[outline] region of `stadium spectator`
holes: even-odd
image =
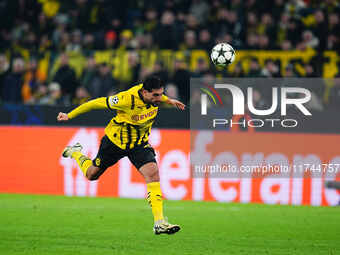
[[[285,0],[274,0],[274,2],[272,8],[271,7],[272,13],[271,11],[272,15],[272,16],[275,21],[278,21],[279,18],[282,13],[284,13],[285,6],[284,3],[285,5]]]
[[[307,48],[317,48],[319,44],[319,39],[315,37],[311,31],[308,30],[303,32],[302,37],[303,40],[297,45],[297,49],[301,50],[305,50]]]
[[[147,33],[147,34],[139,36],[139,49],[152,50],[153,50],[157,47],[154,42],[151,34]]]
[[[2,97],[3,101],[7,102],[16,103],[22,103],[23,101],[21,90],[22,90],[23,82],[23,73],[25,69],[25,65],[24,60],[20,58],[17,58],[13,60],[12,68],[12,72],[8,73],[4,79],[3,83],[2,92]]]
[[[189,10],[189,13],[194,16],[199,24],[203,24],[205,21],[208,15],[209,11],[209,6],[206,1],[202,0],[193,0],[191,6]]]
[[[244,71],[241,64],[239,63],[237,64],[236,64],[233,71],[230,75],[231,77],[238,78],[244,77],[245,75]]]
[[[257,49],[259,44],[259,36],[256,34],[251,33],[247,35],[246,43],[245,48],[250,50]]]
[[[5,55],[0,55],[0,100],[2,99],[3,87],[4,81],[9,72],[9,63]]]
[[[329,104],[329,106],[330,108],[338,110],[340,107],[340,78],[336,78],[335,80],[334,78],[334,83],[330,91]]]
[[[178,45],[178,32],[176,31],[175,20],[174,14],[170,11],[165,11],[162,16],[161,19],[161,23],[156,30],[156,32],[154,36],[156,37],[156,41],[160,49],[177,49]]]
[[[250,61],[250,67],[249,71],[247,75],[247,77],[251,77],[253,78],[260,77],[262,76],[261,71],[261,69],[257,59],[256,58],[252,58]]]
[[[292,50],[292,45],[290,41],[288,40],[284,40],[281,44],[280,46],[281,50],[288,51],[288,50]]]
[[[115,31],[113,30],[109,30],[105,35],[105,49],[109,50],[117,47],[116,42],[116,40],[117,36]]]
[[[306,104],[307,109],[321,111],[325,108],[324,107],[322,101],[318,95],[313,91],[311,91],[311,98]]]
[[[195,113],[196,111],[197,113],[197,109],[199,109],[201,105],[201,95],[200,90],[196,88],[192,92],[191,90],[190,105]]]
[[[330,50],[339,50],[340,48],[340,40],[339,35],[340,27],[339,16],[335,13],[333,13],[329,15],[329,22],[328,20],[329,25],[329,29],[327,41],[327,49]]]
[[[67,44],[66,49],[67,52],[73,51],[76,52],[81,52],[82,48],[82,32],[79,30],[74,30],[71,35],[71,39],[69,43]]]
[[[82,46],[83,50],[82,51],[85,56],[90,56],[95,49],[95,37],[90,33],[88,33],[84,35],[83,45]]]
[[[247,19],[246,30],[247,34],[256,34],[258,29],[257,30],[258,24],[257,17],[255,13],[253,12],[247,12]]]
[[[158,24],[158,19],[157,21],[158,14],[156,10],[157,9],[152,8],[148,8],[150,9],[146,10],[145,14],[144,31],[147,33],[153,33],[155,30]]]
[[[314,77],[318,77],[318,76],[313,65],[308,63],[307,65],[306,63],[304,67],[305,71],[305,77],[311,78]]]
[[[265,64],[264,68],[262,68],[261,75],[264,77],[270,77],[277,78],[281,76],[279,67],[275,64],[273,60],[267,60]]]
[[[302,0],[288,0],[290,1],[286,1],[285,10],[285,12],[292,16],[298,16],[301,12],[306,6],[305,2]]]
[[[284,77],[288,78],[292,78],[297,77],[297,75],[292,64],[288,64],[285,69],[284,76]]]
[[[126,73],[125,74],[124,82],[129,86],[133,86],[133,83],[138,81],[140,80],[139,78],[141,70],[141,66],[139,56],[137,52],[133,51],[132,51],[128,53],[128,65],[129,67]],[[122,90],[125,88],[121,87],[120,86],[120,90]]]
[[[65,15],[58,15],[55,19],[56,26],[54,29],[52,33],[52,41],[54,48],[58,50],[65,51],[67,46],[69,42],[69,34],[67,31],[68,17]],[[44,15],[41,16],[45,18],[43,20],[47,18],[45,17],[44,16]],[[52,30],[52,28],[47,28],[50,30]]]
[[[69,58],[67,54],[63,53],[60,57],[60,64],[59,68],[54,76],[53,81],[54,81],[60,84],[62,92],[62,95],[71,98],[73,97],[77,86],[78,86],[78,83],[74,69],[69,65]]]
[[[268,109],[268,102],[266,102],[266,101],[261,94],[259,90],[255,89],[253,91],[253,104],[254,108],[259,110]]]
[[[113,80],[111,67],[107,64],[106,63],[102,63],[101,65],[100,63],[99,69],[92,79],[85,87],[85,88],[89,93],[92,98],[107,96],[110,90],[114,89],[117,90],[116,85],[117,87],[117,83],[114,79]]]
[[[236,13],[225,8],[221,8],[218,12],[217,15],[217,19],[215,23],[214,29],[214,33],[217,35],[229,33],[233,36],[236,28],[237,15]]]
[[[197,66],[195,71],[193,75],[196,77],[202,77],[206,74],[210,72],[210,68],[209,64],[206,59],[202,58],[199,58],[197,61]]]
[[[236,39],[244,44],[248,37],[252,39],[259,35],[266,35],[271,47],[280,46],[282,41],[289,40],[294,48],[301,42],[301,31],[310,30],[319,41],[318,50],[334,47],[338,23],[339,8],[336,1],[324,2],[319,3],[299,0],[285,1],[281,0],[269,1],[264,4],[258,0],[251,0],[244,2],[236,0],[225,3],[221,1],[191,0],[183,2],[166,1],[156,4],[140,2],[138,8],[126,13],[129,5],[128,1],[121,2],[113,1],[94,1],[78,0],[70,3],[63,1],[53,3],[49,1],[31,4],[26,1],[21,1],[19,6],[15,3],[2,6],[2,10],[7,10],[6,14],[8,18],[4,19],[1,26],[6,27],[1,35],[1,44],[7,47],[16,40],[17,45],[25,49],[34,51],[37,44],[44,37],[44,41],[51,41],[54,49],[65,51],[67,47],[72,50],[77,50],[83,47],[93,49],[101,49],[105,47],[102,38],[113,39],[112,31],[120,35],[118,40],[114,40],[115,47],[129,48],[132,34],[136,31],[138,35],[152,34],[152,41],[161,49],[177,49],[179,44],[184,42],[184,31],[191,30],[198,36],[201,30],[208,27],[212,34],[211,38],[218,38],[228,33],[234,43]],[[18,11],[24,14],[14,23]],[[111,48],[112,41],[105,48]],[[252,47],[257,48],[256,42],[255,45],[247,44]],[[138,22],[138,26],[133,27],[134,22]],[[143,8],[145,10],[143,18],[142,12]],[[271,13],[267,12],[270,7]],[[84,36],[84,40],[80,39]]]
[[[263,50],[268,50],[272,49],[272,45],[271,47],[268,36],[265,34],[261,35],[259,35],[258,40],[258,49]]]
[[[164,62],[160,61],[156,61],[152,69],[150,70],[145,70],[142,75],[141,79],[143,80],[148,76],[150,75],[159,77],[165,84],[168,83],[169,78],[169,74],[166,69],[164,65]]]
[[[87,59],[87,63],[85,68],[84,69],[80,80],[82,85],[86,88],[87,88],[91,85],[90,84],[95,76],[97,71],[97,65],[95,60],[94,57],[90,57]]]
[[[45,95],[41,97],[38,102],[39,104],[48,105],[70,105],[70,104],[67,100],[67,98],[62,96],[62,92],[61,87],[58,83],[54,82],[53,82],[48,85],[47,91],[45,91],[41,86],[40,89],[40,93]]]
[[[286,41],[287,42],[291,43],[290,42],[288,39],[288,31],[290,23],[290,16],[287,14],[283,13],[280,18],[280,20],[278,24],[277,25],[277,36],[276,40],[279,45]]]
[[[46,15],[42,12],[40,12],[39,16],[38,14],[38,18],[35,22],[34,28],[33,28],[35,32],[38,37],[41,37],[45,35],[50,35],[52,30],[53,30],[53,26],[47,19]]]
[[[200,26],[195,16],[191,14],[189,14],[184,17],[184,21],[186,21],[181,25],[183,25],[183,29],[187,30],[191,30],[195,32],[197,34],[199,32],[200,28]],[[183,30],[180,31],[183,33]],[[178,25],[177,23],[176,25]]]
[[[287,35],[286,39],[290,41],[293,45],[297,45],[301,40],[301,37],[303,26],[300,20],[293,18],[290,17],[286,34]]]
[[[197,41],[195,32],[191,30],[187,30],[184,35],[184,43],[180,46],[180,50],[189,50],[196,49],[197,47]]]
[[[183,59],[176,59],[174,65],[174,72],[170,80],[177,86],[181,100],[185,103],[189,101],[189,85],[191,73],[187,68],[187,66]]]
[[[131,30],[125,29],[127,30],[123,30],[120,34],[120,44],[118,48],[120,50],[128,50],[132,48],[132,45],[131,45],[133,34]]]
[[[74,3],[72,3],[70,8],[71,10],[70,12],[75,22],[80,29],[85,30],[88,28],[90,19],[91,19],[90,6],[90,2],[86,0],[78,0],[74,1],[71,1]]]
[[[315,36],[318,41],[319,39],[318,49],[320,50],[324,50],[326,49],[327,31],[328,29],[326,21],[325,16],[322,10],[317,10],[314,15],[315,23],[314,27],[313,28],[313,33]]]
[[[177,86],[174,84],[170,83],[165,86],[165,94],[169,97],[175,99],[179,99],[178,90]]]
[[[214,44],[213,39],[212,41],[211,35],[208,29],[205,28],[205,29],[200,30],[199,35],[199,40],[198,47],[207,51],[208,52],[213,48]]]
[[[43,35],[41,38],[41,40],[39,44],[38,55],[42,56],[45,52],[49,52],[52,48],[52,44],[47,35]]]
[[[40,84],[42,84],[46,79],[45,75],[42,73],[40,71],[37,67],[37,63],[36,59],[32,58],[29,63],[28,66],[26,73],[24,75],[24,83],[22,89],[22,95],[24,103],[32,102],[34,100],[33,96],[36,92],[36,91]]]
[[[36,56],[38,53],[38,44],[36,36],[34,32],[30,30],[29,30],[27,34],[25,36],[22,43],[23,47],[29,51],[31,55],[32,55]]]
[[[85,87],[78,87],[76,91],[75,97],[72,101],[72,104],[75,105],[79,105],[84,103],[90,100],[91,98],[89,93],[86,89]]]
[[[216,0],[161,1],[155,2],[141,1],[137,3],[128,1],[90,1],[86,0],[64,1],[5,1],[0,7],[0,12],[3,18],[0,22],[0,43],[1,53],[5,53],[10,62],[19,57],[27,61],[33,57],[42,62],[40,73],[45,75],[44,80],[56,81],[60,84],[63,95],[72,99],[79,84],[87,86],[88,81],[83,82],[84,77],[90,81],[95,70],[82,70],[81,65],[77,71],[84,72],[79,81],[63,53],[67,52],[73,57],[77,52],[89,58],[95,50],[115,49],[110,57],[124,56],[126,50],[150,50],[155,52],[134,53],[126,55],[124,67],[118,62],[105,59],[108,63],[119,66],[114,73],[121,86],[116,83],[111,91],[126,89],[134,78],[136,82],[147,74],[161,72],[160,74],[168,83],[171,79],[165,76],[176,78],[179,90],[183,89],[185,77],[180,77],[181,73],[187,75],[188,67],[181,70],[171,68],[173,58],[168,58],[155,51],[159,49],[184,50],[201,49],[209,52],[216,42],[226,42],[232,44],[236,49],[257,50],[279,49],[287,51],[313,49],[317,57],[318,64],[308,63],[294,71],[294,64],[282,73],[292,77],[299,75],[309,77],[322,76],[325,72],[332,76],[338,71],[321,67],[329,58],[322,56],[324,50],[338,51],[340,47],[339,31],[340,27],[339,17],[340,9],[338,0],[315,1],[289,0],[290,1],[278,0],[271,1],[249,0],[245,1],[237,0],[228,1]],[[215,70],[220,77],[231,76],[236,77],[245,76],[258,77],[262,75],[269,76],[273,75],[270,70],[274,66],[271,61],[263,66],[253,63],[247,76],[242,69],[244,59],[239,59],[242,63],[227,70]],[[40,87],[36,87],[30,92],[32,82],[29,76],[35,72],[28,70],[24,76],[23,95],[24,102],[35,101]],[[60,56],[63,63],[54,76],[54,60]],[[8,74],[3,72],[0,75],[0,88],[2,93],[4,85],[2,81]],[[190,61],[191,51],[180,52],[185,55],[185,61]],[[156,63],[155,68],[149,65],[147,58],[152,59],[151,63]],[[167,64],[160,68],[159,60]],[[189,62],[191,69],[195,64]],[[273,77],[280,76],[276,73]]]
[[[261,18],[261,21],[257,28],[257,32],[261,35],[265,35],[270,38],[275,38],[276,36],[276,29],[275,24],[272,17],[269,13],[264,13]]]

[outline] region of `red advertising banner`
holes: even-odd
[[[0,192],[15,193],[57,194],[71,196],[105,196],[145,198],[146,186],[140,174],[131,164],[127,158],[120,160],[117,164],[106,171],[98,181],[87,181],[77,166],[74,160],[62,158],[61,153],[66,145],[80,142],[84,147],[83,152],[92,158],[96,155],[101,138],[105,131],[101,128],[24,127],[2,126],[0,130],[1,142],[0,153],[2,160]],[[230,178],[192,178],[189,155],[190,147],[190,130],[165,130],[153,129],[150,138],[150,143],[155,149],[160,172],[162,190],[165,198],[179,200],[209,200],[225,202],[259,203],[309,205],[337,205],[340,200],[340,193],[333,189],[325,188],[325,180],[340,180],[339,171],[323,174],[322,178],[313,178],[313,171],[307,171],[301,178],[293,177],[286,177],[274,178],[270,175],[259,177],[253,176]],[[209,132],[196,132],[192,137],[191,153],[198,153],[202,155],[202,162],[207,164],[215,162],[221,159],[239,166],[267,162],[285,162],[291,165],[305,163],[317,165],[327,164],[336,167],[340,164],[340,151],[338,147],[340,136],[336,135],[253,133]]]
[[[210,165],[214,166],[216,163],[236,166],[238,169],[243,167],[244,172],[239,172],[239,176],[234,176],[226,178],[221,177],[209,178],[193,178],[194,189],[200,192],[194,192],[193,200],[206,200],[229,201],[246,203],[253,202],[257,203],[307,205],[338,205],[340,201],[340,194],[338,190],[325,188],[325,181],[340,181],[340,156],[339,145],[340,135],[310,134],[276,133],[202,131],[192,134],[191,151],[192,159],[199,158],[199,164]],[[249,166],[290,166],[288,174],[275,174],[269,173],[261,175],[257,172],[247,171]]]

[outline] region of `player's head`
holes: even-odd
[[[147,78],[146,78],[144,82],[143,83],[143,87],[142,92],[143,100],[147,103],[154,104],[158,104],[161,102],[161,98],[163,94],[164,90],[163,84],[159,78],[155,76],[151,76]]]

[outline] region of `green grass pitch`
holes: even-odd
[[[165,235],[155,236],[152,231],[152,217],[150,208],[145,200],[141,200],[114,198],[90,198],[50,196],[0,194],[0,254],[59,254],[92,254],[104,255],[113,254],[232,254],[266,254],[270,255],[279,254],[340,254],[340,208],[247,204],[180,201],[165,201],[165,212],[170,221],[181,225],[182,229],[179,233],[169,236]]]

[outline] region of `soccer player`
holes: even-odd
[[[69,113],[64,113],[60,112],[57,117],[57,121],[67,121],[74,118],[83,113],[96,109],[103,109],[116,110],[117,114],[109,123],[105,129],[105,135],[102,139],[97,156],[92,160],[85,155],[81,153],[82,145],[78,143],[72,146],[67,146],[64,150],[62,156],[75,159],[80,168],[88,180],[97,180],[104,172],[109,167],[113,165],[123,157],[127,156],[132,163],[144,177],[147,185],[147,199],[151,207],[154,218],[154,234],[172,234],[177,232],[181,229],[179,225],[170,224],[163,216],[163,206],[158,167],[155,158],[155,152],[148,142],[151,128],[158,111],[158,105],[162,102],[176,107],[181,110],[185,110],[185,105],[177,100],[169,98],[163,94],[164,90],[161,80],[157,77],[151,76],[142,83],[129,89],[112,96],[98,98],[85,103],[76,108]]]

